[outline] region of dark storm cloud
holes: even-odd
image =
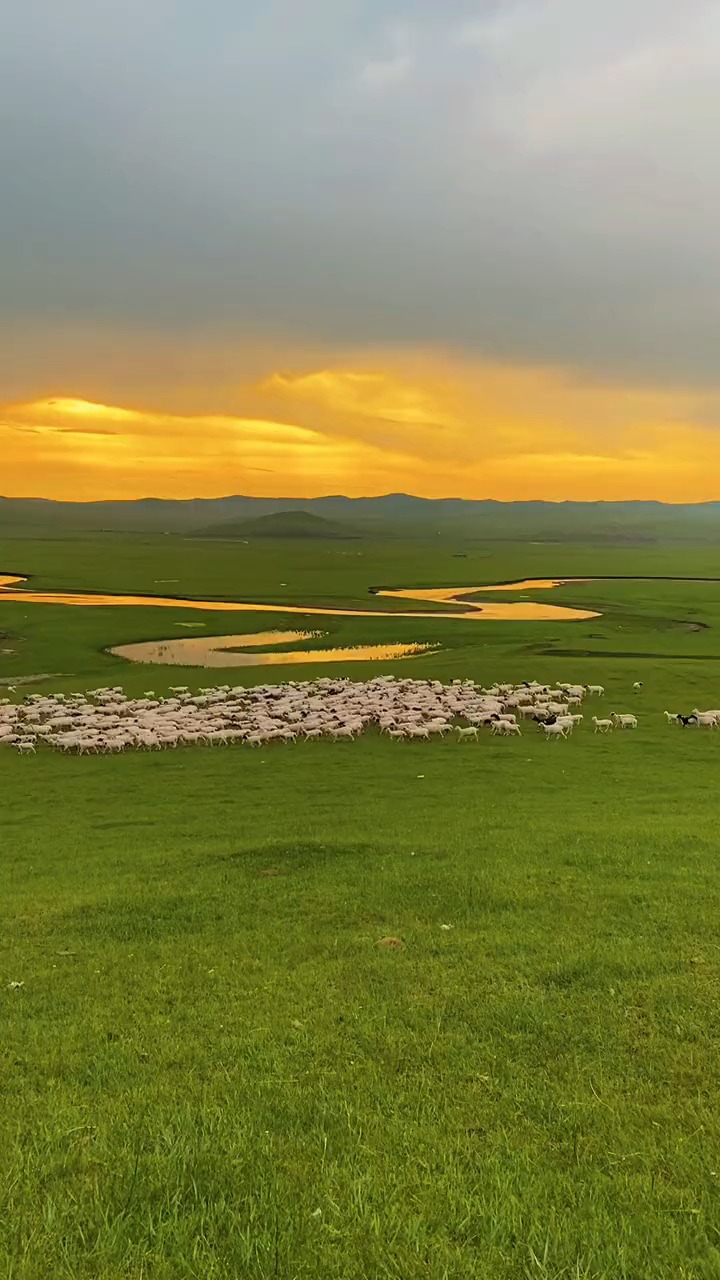
[[[30,0],[8,5],[0,22],[0,170],[3,180],[0,307],[5,324],[128,326],[241,335],[264,333],[339,344],[432,343],[511,361],[557,362],[611,375],[717,381],[720,268],[716,246],[720,185],[715,134],[720,95],[720,5],[712,0],[610,0],[600,8],[569,0],[445,0],[307,0],[306,4],[236,0]]]

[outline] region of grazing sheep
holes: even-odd
[[[552,687],[528,681],[513,685],[499,682],[485,688],[468,679],[445,685],[441,681],[382,676],[362,682],[328,676],[312,681],[294,681],[249,687],[207,686],[198,695],[185,686],[172,686],[166,696],[158,697],[148,690],[143,697],[127,697],[120,687],[89,689],[84,693],[27,694],[19,703],[0,698],[0,746],[16,746],[19,754],[31,754],[35,744],[78,755],[113,754],[131,750],[163,750],[211,745],[230,746],[245,741],[250,747],[292,742],[299,737],[350,740],[373,729],[396,739],[426,741],[455,731],[458,741],[477,741],[485,725],[497,736],[520,736],[520,721],[536,721],[549,738],[568,737],[582,721],[582,712],[571,712],[586,691],[601,695],[603,685],[581,686],[558,680]],[[687,716],[666,714],[666,722],[681,725],[700,724],[712,730],[720,723],[720,710],[696,711]],[[637,726],[637,717],[617,714],[605,719],[591,717],[595,733]]]

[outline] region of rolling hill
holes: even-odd
[[[358,538],[362,535],[349,526],[309,512],[292,510],[271,513],[249,520],[235,520],[227,521],[193,532],[192,536],[205,538],[249,540],[259,538],[327,539],[333,540]]]

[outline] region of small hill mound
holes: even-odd
[[[258,538],[309,539],[353,539],[362,536],[350,527],[335,521],[303,511],[281,511],[253,519],[228,521],[196,531],[194,536],[221,539],[242,539],[246,540]]]

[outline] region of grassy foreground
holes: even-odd
[[[529,731],[517,742],[395,744],[371,735],[352,744],[308,743],[262,751],[194,749],[108,759],[0,756],[0,1008],[0,1275],[15,1280],[376,1280],[666,1280],[720,1277],[720,870],[716,786],[720,735],[667,729],[660,718],[664,705],[719,705],[712,637],[652,621],[684,617],[681,587],[604,585],[564,594],[569,601],[602,596],[617,611],[600,625],[607,646],[668,652],[658,659],[543,656],[528,649],[528,631],[488,623],[448,650],[411,667],[418,674],[605,679],[610,702],[625,710],[631,678],[644,677],[638,733],[598,739],[584,729],[568,743],[546,743]],[[147,620],[114,612],[6,605],[0,622],[21,639],[19,665],[30,669],[44,645],[75,654],[75,673],[93,674],[98,648]],[[687,591],[694,616],[713,622],[710,587]],[[64,585],[103,587],[101,572],[79,562]],[[402,950],[377,946],[385,935],[402,939]]]

